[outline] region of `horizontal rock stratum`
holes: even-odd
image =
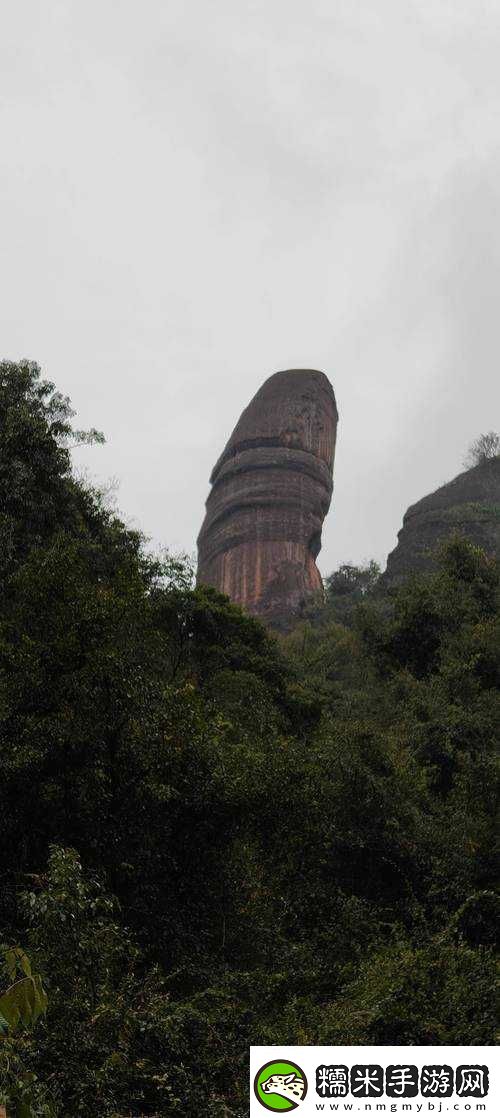
[[[296,613],[304,599],[323,585],[315,560],[321,548],[322,524],[330,505],[333,486],[333,467],[338,416],[333,388],[323,372],[302,369],[278,372],[266,380],[242,414],[212,472],[210,493],[206,505],[206,515],[198,539],[198,582],[213,586],[251,613],[275,624],[285,622]]]

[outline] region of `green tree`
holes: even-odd
[[[500,452],[500,435],[496,432],[490,431],[479,436],[470,446],[464,461],[464,467],[471,468],[480,465],[498,456]]]

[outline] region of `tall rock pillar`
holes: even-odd
[[[322,525],[330,505],[333,486],[333,467],[338,416],[333,388],[326,376],[317,370],[290,370],[277,373],[267,379],[242,414],[212,472],[205,519],[198,538],[198,582],[213,586],[254,615],[278,624],[294,614],[308,594],[321,588],[322,582],[315,560],[320,550]]]

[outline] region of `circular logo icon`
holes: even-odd
[[[284,1060],[270,1061],[262,1066],[255,1076],[254,1083],[254,1092],[261,1105],[272,1112],[284,1112],[293,1110],[305,1099],[307,1091],[307,1080],[305,1074],[297,1064]]]

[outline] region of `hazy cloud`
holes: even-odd
[[[2,355],[34,357],[73,400],[80,422],[106,430],[109,445],[78,453],[97,477],[119,476],[121,508],[158,541],[191,551],[201,523],[210,470],[241,411],[266,376],[279,368],[306,366],[324,369],[334,384],[341,415],[333,508],[326,523],[320,565],[325,572],[344,559],[386,558],[407,505],[458,472],[467,444],[481,431],[498,425],[500,86],[500,8],[494,0],[359,0],[123,0],[22,0],[4,8],[0,39]]]

